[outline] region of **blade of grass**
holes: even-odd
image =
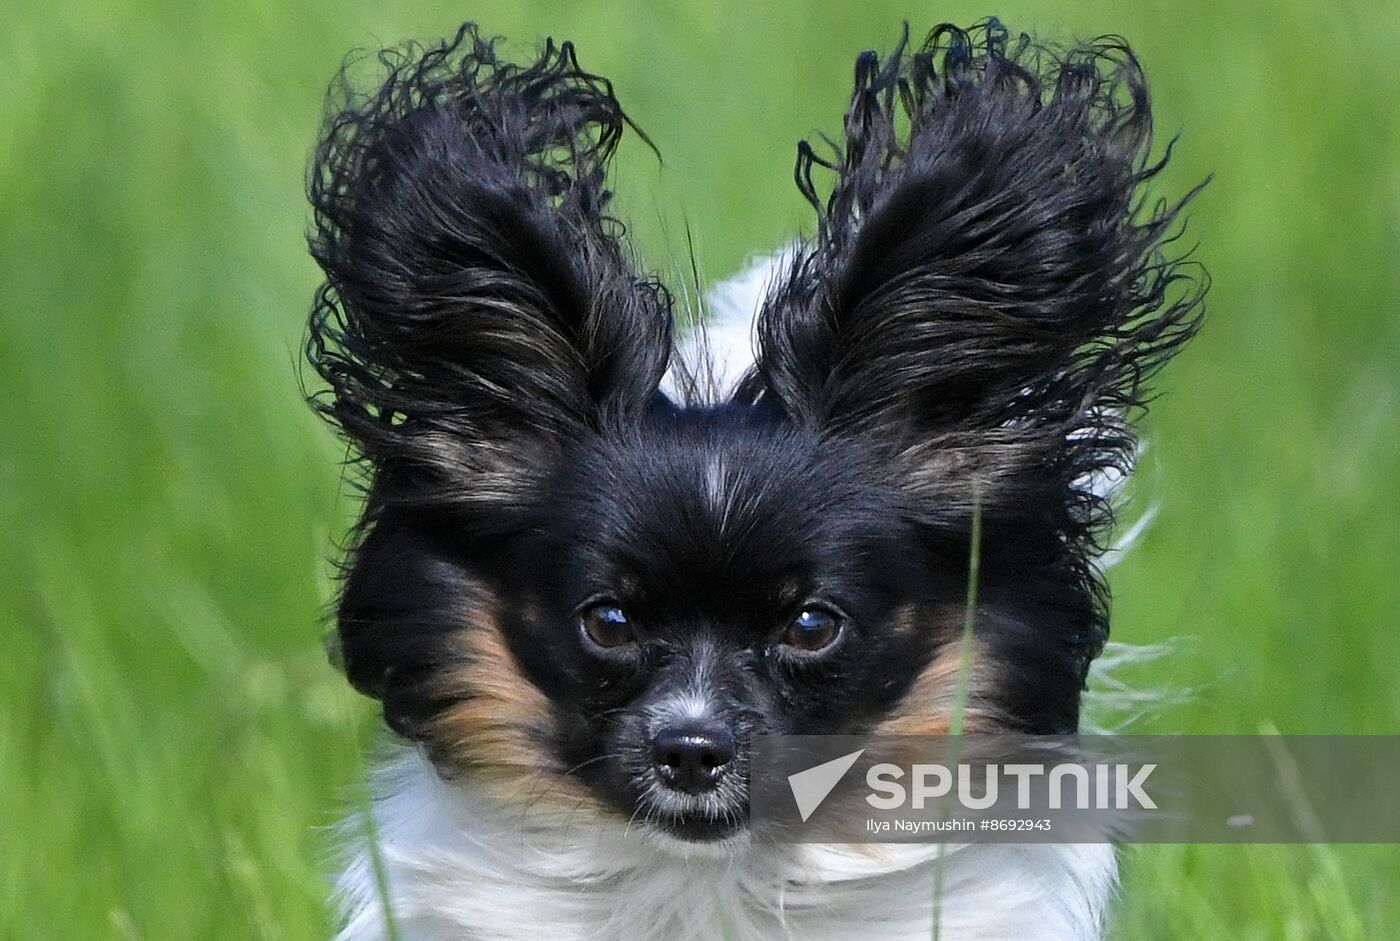
[[[950,750],[950,766],[956,767],[958,755],[958,740],[963,735],[967,702],[969,697],[971,653],[980,566],[981,536],[981,510],[980,489],[974,481],[972,490],[973,505],[965,615],[959,658],[959,664],[953,704],[949,722]],[[944,852],[940,853],[935,866],[932,938],[936,941],[941,939],[941,907],[943,898],[947,852],[945,843]]]

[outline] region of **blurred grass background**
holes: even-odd
[[[333,548],[353,508],[337,486],[341,449],[300,403],[296,379],[304,316],[318,275],[304,253],[303,175],[326,84],[347,49],[445,35],[467,17],[529,49],[545,33],[578,41],[584,66],[614,78],[622,101],[663,150],[664,168],[634,139],[623,147],[614,183],[645,257],[671,275],[690,225],[703,274],[716,280],[810,222],[789,177],[796,138],[839,127],[853,56],[866,47],[888,48],[901,28],[999,14],[1011,28],[1063,38],[1122,32],[1149,68],[1162,132],[1185,132],[1164,186],[1178,192],[1211,171],[1217,178],[1193,210],[1193,230],[1215,279],[1208,329],[1164,377],[1138,493],[1161,503],[1161,520],[1115,573],[1117,639],[1191,638],[1182,653],[1150,667],[1138,680],[1196,691],[1149,726],[1162,731],[1379,733],[1400,731],[1400,665],[1393,626],[1400,603],[1400,66],[1400,16],[1388,0],[1328,4],[1038,2],[809,4],[590,2],[550,5],[244,0],[234,3],[82,0],[9,9],[0,62],[0,622],[0,936],[18,938],[319,938],[328,932],[323,879],[335,845],[328,830],[363,785],[362,749],[376,737],[374,715],[326,665],[320,642]],[[1119,938],[1344,939],[1400,937],[1400,849],[1375,847],[1147,847],[1130,852]]]

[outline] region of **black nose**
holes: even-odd
[[[735,755],[735,737],[721,725],[710,723],[676,725],[663,729],[654,736],[652,743],[652,759],[660,778],[668,787],[690,794],[697,794],[714,787],[722,777]]]

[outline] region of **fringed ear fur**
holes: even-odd
[[[327,122],[311,169],[309,192],[315,215],[310,248],[327,275],[311,317],[308,358],[329,387],[317,407],[342,428],[375,471],[377,482],[413,480],[382,499],[433,505],[499,505],[516,497],[561,447],[587,433],[634,420],[654,397],[670,348],[669,298],[656,282],[633,275],[619,243],[620,225],[606,215],[605,167],[628,121],[606,80],[581,70],[572,44],[548,42],[532,65],[511,65],[469,23],[448,43],[380,53],[387,74],[375,92],[359,96],[343,76],[333,89]]]
[[[1136,447],[1125,418],[1148,401],[1147,380],[1199,327],[1205,284],[1194,265],[1168,256],[1180,211],[1198,189],[1177,202],[1146,205],[1143,187],[1163,169],[1167,156],[1151,161],[1152,123],[1145,77],[1127,44],[1113,36],[1062,51],[1011,38],[995,19],[969,31],[943,24],[912,54],[902,45],[882,62],[873,52],[860,56],[842,151],[829,161],[804,142],[798,151],[797,180],[819,212],[817,233],[770,295],[759,315],[760,359],[739,394],[778,406],[794,420],[828,434],[862,436],[913,468],[957,470],[965,482],[979,481],[994,504],[998,482],[1028,468],[1052,467],[1064,501],[1076,479],[1128,463]],[[814,167],[835,170],[834,189],[825,204],[816,197]]]

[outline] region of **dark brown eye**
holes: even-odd
[[[810,605],[801,609],[786,628],[782,637],[782,642],[793,648],[806,652],[815,652],[823,650],[834,644],[841,634],[844,620],[838,613],[828,608],[814,605]]]
[[[629,621],[622,609],[613,603],[604,602],[591,605],[583,610],[579,617],[580,629],[589,641],[601,648],[615,648],[632,641],[633,635]]]

